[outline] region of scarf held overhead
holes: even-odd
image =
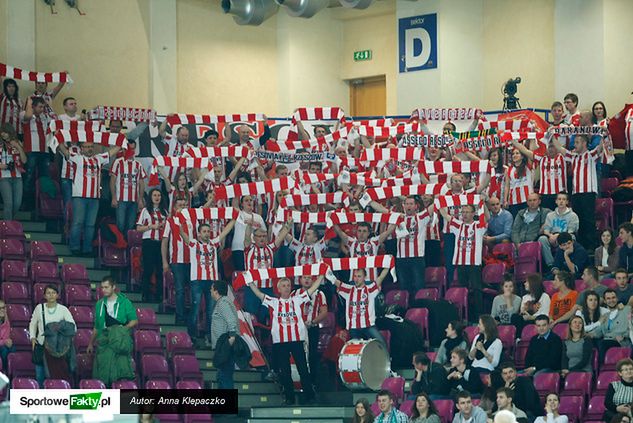
[[[111,147],[116,146],[125,149],[127,148],[127,140],[124,134],[119,133],[101,132],[94,132],[75,130],[57,130],[49,140],[49,146],[52,151],[56,151],[59,144],[78,142],[81,143],[93,143]]]
[[[0,63],[0,76],[19,80],[36,82],[59,83],[71,83],[73,82],[68,72],[57,72],[53,73],[45,72],[36,72],[24,70],[19,68]]]
[[[225,208],[192,208],[184,209],[175,216],[181,225],[185,225],[187,221],[194,222],[199,221],[222,220],[236,220],[239,216],[239,210],[232,207]]]
[[[362,207],[366,207],[371,201],[378,201],[403,196],[407,197],[414,195],[422,196],[423,195],[439,195],[441,192],[443,184],[422,184],[418,185],[408,185],[389,187],[379,187],[367,189],[359,201]]]
[[[202,124],[232,123],[237,122],[255,122],[264,120],[264,114],[260,113],[250,113],[246,114],[213,115],[178,114],[172,114],[167,116],[167,121],[169,125]]]
[[[420,121],[437,120],[451,121],[460,120],[466,120],[479,119],[479,117],[483,115],[483,111],[481,109],[471,108],[420,108],[414,110],[411,114],[410,120],[422,120]]]
[[[152,122],[156,120],[157,112],[151,109],[111,106],[98,106],[89,112],[88,112],[90,119],[106,120],[116,120],[136,122]]]
[[[192,168],[199,169],[209,169],[213,164],[213,158],[197,158],[177,157],[158,156],[154,160],[150,169],[149,186],[155,186],[160,184],[158,168],[163,167],[179,168],[188,169]]]

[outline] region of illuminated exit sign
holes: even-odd
[[[372,58],[372,51],[370,50],[363,50],[361,51],[355,51],[354,54],[354,61],[364,61],[371,60]]]

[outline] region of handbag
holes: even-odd
[[[32,353],[32,363],[36,365],[40,365],[40,366],[44,364],[44,346],[39,344],[36,340],[35,346]],[[42,317],[44,328],[46,325],[45,320],[44,305],[43,303],[42,306]]]

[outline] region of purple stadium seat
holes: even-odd
[[[128,248],[137,247],[141,247],[142,245],[142,232],[140,232],[134,229],[130,230],[128,230],[127,234],[127,238]]]
[[[617,285],[616,282],[614,278],[606,278],[601,281],[601,284],[606,286],[611,289],[616,289]]]
[[[336,328],[335,316],[334,312],[330,311],[327,315],[325,319],[319,323],[320,330],[319,334],[318,349],[319,353],[323,353],[326,349],[332,337],[334,336]]]
[[[161,340],[160,332],[147,330],[138,330],[134,332],[134,349],[139,360],[143,354],[163,354],[164,350]]]
[[[541,244],[538,242],[524,242],[519,245],[518,252],[518,258],[528,258],[533,260],[537,265],[539,273],[542,269],[542,255]]]
[[[505,271],[506,271],[505,265],[502,263],[494,263],[485,265],[482,271],[482,280],[490,284],[502,284]]]
[[[587,289],[587,285],[584,280],[580,279],[577,279],[575,282],[575,290],[579,292],[579,293]]]
[[[80,264],[63,264],[61,270],[61,278],[64,284],[83,285],[90,285],[90,280],[87,271],[84,265]]]
[[[378,416],[380,413],[380,409],[377,401],[376,401],[370,405],[370,407],[374,416]]]
[[[89,329],[77,329],[74,339],[74,343],[77,353],[85,353],[91,339],[93,330]]]
[[[390,348],[391,332],[388,330],[381,330],[379,331],[385,340],[385,341],[387,345],[387,350],[391,352]]]
[[[65,285],[64,290],[65,300],[67,305],[82,306],[94,306],[95,302],[92,297],[92,291],[89,285]]]
[[[437,355],[437,352],[428,351],[430,352],[426,352],[427,357],[431,360],[430,361],[434,362]]]
[[[11,382],[11,388],[14,389],[38,389],[40,388],[38,382],[34,379],[30,378],[16,377]]]
[[[444,295],[444,299],[452,303],[458,308],[460,319],[466,319],[468,315],[468,289],[464,287],[455,287],[453,288],[449,288]]]
[[[512,354],[515,346],[516,334],[516,327],[512,325],[498,325],[498,331],[499,339],[502,341],[504,349]]]
[[[142,248],[139,246],[134,246],[128,250],[129,255],[129,259],[130,285],[132,289],[136,289],[140,287],[142,276],[142,266],[140,265],[142,261]],[[174,295],[175,297],[175,290]]]
[[[141,357],[141,374],[143,385],[150,379],[157,380],[162,380],[171,384],[172,378],[167,362],[164,356],[155,354],[149,354]]]
[[[564,341],[567,337],[568,328],[568,324],[566,323],[560,323],[556,325],[555,325],[553,329],[552,329],[554,333],[555,333]]]
[[[535,335],[537,335],[536,325],[534,324],[530,324],[525,326],[524,326],[521,333],[521,338],[520,336],[521,341],[529,342]]]
[[[472,343],[474,340],[479,334],[479,330],[478,326],[474,325],[475,326],[465,326],[464,331],[468,337],[469,343]]]
[[[550,297],[556,292],[553,286],[553,281],[551,280],[544,280],[543,283],[544,289],[545,291]]]
[[[57,194],[54,198],[41,189],[39,179],[36,180],[35,184],[36,192],[35,192],[37,200],[36,209],[37,216],[48,219],[62,219],[64,211],[63,202],[63,198],[61,194],[61,190],[58,182],[51,178],[51,182],[55,185]],[[54,173],[50,175],[58,175],[59,171]]]
[[[408,308],[409,298],[409,292],[404,290],[392,290],[386,293],[385,300],[386,305],[397,305],[406,309]]]
[[[494,246],[492,252],[495,253],[500,253],[505,254],[509,257],[514,257],[514,244],[512,243],[499,243]]]
[[[204,384],[204,380],[202,372],[201,372],[198,360],[195,356],[189,355],[175,355],[172,360],[175,380],[179,381],[190,380],[198,382],[202,387]]]
[[[154,310],[149,308],[137,308],[138,324],[138,329],[145,330],[159,330],[160,327],[157,321],[156,314]]]
[[[70,312],[73,317],[78,328],[83,328],[92,329],[94,326],[94,313],[93,308],[85,306],[69,306],[68,308]]]
[[[49,241],[31,241],[30,255],[31,261],[48,262],[58,263],[58,257],[55,251],[53,244]]]
[[[168,382],[164,380],[148,380],[145,384],[145,389],[159,389],[166,390],[171,389],[171,384]]]
[[[560,415],[567,415],[570,423],[579,422],[582,420],[584,412],[585,398],[582,396],[560,396],[559,411]]]
[[[409,320],[415,323],[419,326],[425,342],[430,341],[429,336],[429,310],[426,308],[413,308],[406,311],[405,319]]]
[[[45,302],[45,292],[46,288],[50,283],[36,283],[32,286],[33,294],[33,301],[35,305]],[[58,295],[58,302],[63,303],[64,299],[62,295]],[[55,286],[60,290],[60,284],[56,282]]]
[[[591,392],[592,378],[593,376],[591,372],[571,372],[566,376],[563,388],[561,395],[567,396],[570,395],[581,395],[587,397],[589,396]]]
[[[127,249],[116,248],[113,244],[102,239],[100,231],[99,229],[97,235],[99,250],[99,261],[102,265],[107,267],[124,268],[129,266],[129,261],[127,251]]]
[[[112,385],[112,389],[138,389],[138,386],[136,382],[127,380],[118,380],[120,381],[113,382]]]
[[[454,409],[454,402],[449,399],[445,399],[441,400],[435,400],[434,403],[437,409],[439,415],[441,419],[442,423],[448,423],[452,422]]]
[[[22,304],[26,305],[30,307],[32,303],[30,294],[28,289],[28,285],[24,283],[14,282],[3,282],[1,288],[2,295],[2,299],[7,303],[14,304]]]
[[[32,360],[32,352],[13,352],[8,355],[7,375],[11,378],[20,377],[35,378],[35,367],[31,360]]]
[[[411,417],[412,411],[412,406],[413,408],[415,402],[412,400],[405,400],[400,404],[399,409],[401,411],[407,415],[409,417]]]
[[[212,415],[206,414],[185,414],[184,417],[184,423],[212,423],[214,422],[213,417]]]
[[[20,240],[14,239],[0,239],[0,260],[17,260],[22,261],[26,260],[26,255],[24,243]]]
[[[24,242],[25,236],[22,224],[18,221],[12,220],[14,221],[0,220],[0,239],[16,239],[20,240]]]
[[[439,299],[439,292],[438,288],[422,288],[417,291],[415,295],[415,300],[422,299],[436,301]]]
[[[609,198],[601,198],[596,199],[595,208],[596,228],[599,232],[605,229],[614,228],[614,203],[613,199]]]
[[[594,395],[606,395],[608,388],[610,383],[619,380],[619,374],[614,370],[610,370],[606,371],[602,370],[598,375],[596,382],[596,387]]]
[[[29,325],[31,317],[31,311],[25,305],[21,304],[7,304],[7,316],[13,327],[21,327],[25,328]]]
[[[3,260],[1,267],[1,280],[11,282],[20,282],[29,284],[31,282],[27,265],[25,261],[11,260]]]
[[[68,381],[61,379],[46,379],[44,382],[44,389],[72,389],[70,384]]]
[[[61,280],[59,276],[58,271],[57,263],[49,262],[45,262],[35,261],[31,263],[31,267],[32,279],[33,283],[54,284],[59,285],[61,284]]]
[[[525,368],[525,360],[527,353],[528,345],[527,343],[519,342],[515,348],[514,357],[514,362],[517,368],[517,369],[521,369]]]
[[[202,386],[197,382],[193,380],[181,380],[176,383],[176,389],[202,389]]]
[[[438,288],[442,292],[446,291],[447,282],[446,267],[427,267],[425,270],[425,284],[427,288]]]
[[[400,403],[404,398],[404,391],[405,379],[402,377],[388,377],[383,381],[381,385],[381,389],[389,390],[395,397],[396,401],[394,402]]]
[[[608,349],[605,355],[604,361],[601,368],[601,371],[606,370],[615,370],[616,368],[617,362],[625,358],[629,358],[631,354],[631,347],[614,347],[609,349]]]
[[[166,335],[166,347],[168,356],[181,355],[195,355],[195,350],[191,339],[187,332],[168,332]]]
[[[605,396],[592,396],[589,402],[586,415],[585,414],[585,419],[588,420],[601,421],[605,410],[604,400],[605,402]]]
[[[538,272],[538,262],[531,257],[516,257],[514,264],[514,279],[516,283],[523,283],[531,273],[532,274]]]
[[[27,329],[25,328],[12,327],[10,331],[10,337],[13,342],[13,345],[16,351],[32,351],[32,345],[30,340],[30,336]]]
[[[539,395],[542,401],[546,396],[546,395],[553,392],[558,394],[560,386],[560,375],[557,373],[541,373],[534,376],[534,386]]]
[[[619,178],[615,177],[606,178],[600,179],[600,191],[603,197],[610,198],[613,191],[618,187],[619,183]]]
[[[82,379],[79,383],[79,388],[82,389],[106,389],[106,387],[104,383],[100,380],[96,379]]]
[[[173,274],[170,269],[167,271],[163,271],[163,305],[166,310],[175,310],[175,290],[173,278]]]
[[[93,355],[85,353],[78,353],[76,356],[76,376],[78,380],[87,379],[92,379],[93,361]]]

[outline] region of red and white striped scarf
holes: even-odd
[[[413,161],[424,160],[424,150],[413,147],[403,147],[399,148],[377,148],[367,149],[362,152],[360,158],[361,161],[367,161],[371,162],[378,161],[387,161],[392,159],[399,161]]]
[[[479,161],[426,161],[418,163],[418,170],[426,175],[435,174],[445,174],[449,175],[457,173],[485,173],[493,175],[493,170],[488,160],[481,160]]]
[[[420,126],[417,122],[415,123],[410,123],[402,125],[386,127],[374,126],[365,126],[363,125],[358,127],[358,133],[361,135],[380,138],[394,137],[400,134],[411,133],[416,133],[420,131]]]
[[[167,121],[169,125],[202,124],[233,123],[234,122],[249,122],[264,121],[264,114],[260,113],[249,113],[247,114],[212,115],[181,114],[172,114],[167,116]]]
[[[225,199],[238,198],[247,195],[273,194],[280,191],[289,190],[297,186],[297,182],[292,177],[283,177],[269,180],[247,183],[227,185],[222,185],[214,189],[215,197],[218,200]]]
[[[194,158],[226,157],[235,157],[239,158],[248,157],[249,153],[249,148],[244,146],[235,146],[213,147],[208,147],[205,146],[201,147],[193,147],[189,148],[185,151],[184,155]]]
[[[342,108],[338,107],[303,107],[296,110],[292,116],[292,125],[296,126],[297,122],[309,120],[337,120],[343,124],[345,121],[345,114]]]
[[[74,142],[85,143],[93,143],[108,146],[117,146],[123,148],[127,148],[127,140],[124,134],[119,133],[101,132],[95,132],[75,130],[71,131],[65,130],[57,130],[49,140],[49,146],[52,151],[56,151],[60,143]]]
[[[503,137],[496,134],[486,136],[463,139],[455,139],[455,152],[460,153],[468,151],[477,151],[490,150],[501,147],[506,146],[510,144],[510,137]]]
[[[385,127],[393,126],[393,119],[389,118],[385,118],[383,119],[358,120],[350,122],[349,124],[355,126]]]
[[[336,180],[340,174],[336,173],[337,174],[331,173],[317,173],[301,172],[297,172],[296,176],[300,184],[306,185],[310,185],[328,181]]]
[[[346,193],[340,191],[333,193],[303,194],[287,195],[282,198],[279,203],[279,206],[283,208],[292,207],[298,207],[318,204],[316,205],[331,204],[342,204],[346,207],[348,207],[350,202],[349,195]]]
[[[528,129],[530,123],[530,119],[506,119],[508,120],[494,121],[495,120],[489,121],[481,120],[478,125],[478,130],[483,131],[481,130],[497,129],[497,132],[504,131],[524,131]]]
[[[337,212],[330,212],[327,224],[328,227],[335,225],[366,222],[367,223],[383,223],[396,225],[396,237],[400,238],[408,235],[408,231],[404,223],[404,215],[400,213],[359,213]]]
[[[0,76],[7,78],[10,78],[18,80],[38,82],[57,83],[63,82],[68,83],[72,83],[73,81],[67,72],[57,72],[53,73],[45,72],[36,72],[24,70],[19,68],[0,63]]]
[[[156,120],[157,112],[151,109],[114,106],[99,106],[88,112],[88,114],[90,119],[106,120],[104,119],[112,120],[116,120],[136,122],[151,122]]]
[[[269,150],[274,151],[308,149],[314,149],[320,151],[327,150],[333,145],[334,141],[347,137],[349,132],[348,127],[344,126],[337,130],[324,136],[308,140],[278,140],[275,142],[269,142],[265,145]]]
[[[182,168],[209,169],[213,162],[211,158],[196,158],[180,157],[158,156],[154,160],[150,169],[149,186],[155,186],[159,184],[158,169],[159,167]]]
[[[375,256],[369,256],[349,258],[325,258],[321,261],[327,265],[325,277],[334,282],[332,271],[366,269],[389,268],[394,282],[397,282],[395,271],[395,258],[391,255],[379,255]]]
[[[461,195],[441,195],[435,198],[434,203],[434,207],[438,210],[441,208],[453,207],[467,205],[474,205],[479,216],[480,223],[483,223],[484,213],[484,202],[482,198],[479,194],[463,194]]]
[[[513,132],[506,131],[508,132],[503,132],[499,134],[499,135],[504,142],[511,140],[517,140],[534,139],[540,142],[549,134],[546,132],[529,132],[525,131]]]
[[[186,221],[196,222],[201,220],[205,221],[214,220],[236,220],[239,216],[239,210],[232,207],[228,207],[224,208],[193,208],[183,209],[182,211],[175,215],[175,220],[178,219],[181,225],[186,225]]]
[[[371,201],[377,201],[401,196],[424,195],[439,195],[441,192],[443,184],[421,184],[419,185],[409,185],[389,187],[379,187],[367,189],[359,201],[362,207],[366,207]]]
[[[286,278],[291,279],[302,276],[314,276],[325,275],[330,266],[323,262],[300,266],[264,269],[256,269],[240,272],[233,281],[233,289],[237,290],[245,285],[264,280]]]
[[[399,147],[422,147],[426,148],[430,147],[441,148],[445,148],[453,145],[453,138],[449,136],[445,135],[421,135],[407,134],[401,138],[399,143]]]
[[[459,120],[467,120],[478,119],[483,113],[481,109],[471,108],[421,108],[413,110],[410,119],[423,121],[434,120],[452,121]]]
[[[57,120],[52,120],[49,124],[48,132],[53,133],[58,130],[77,131],[97,132],[101,132],[103,128],[103,124],[99,121],[79,121]]]
[[[279,207],[276,214],[275,219],[276,222],[285,222],[291,219],[293,220],[293,223],[308,223],[312,224],[319,223],[328,223],[329,217],[330,212],[304,212],[296,210],[290,210],[280,207]]]

